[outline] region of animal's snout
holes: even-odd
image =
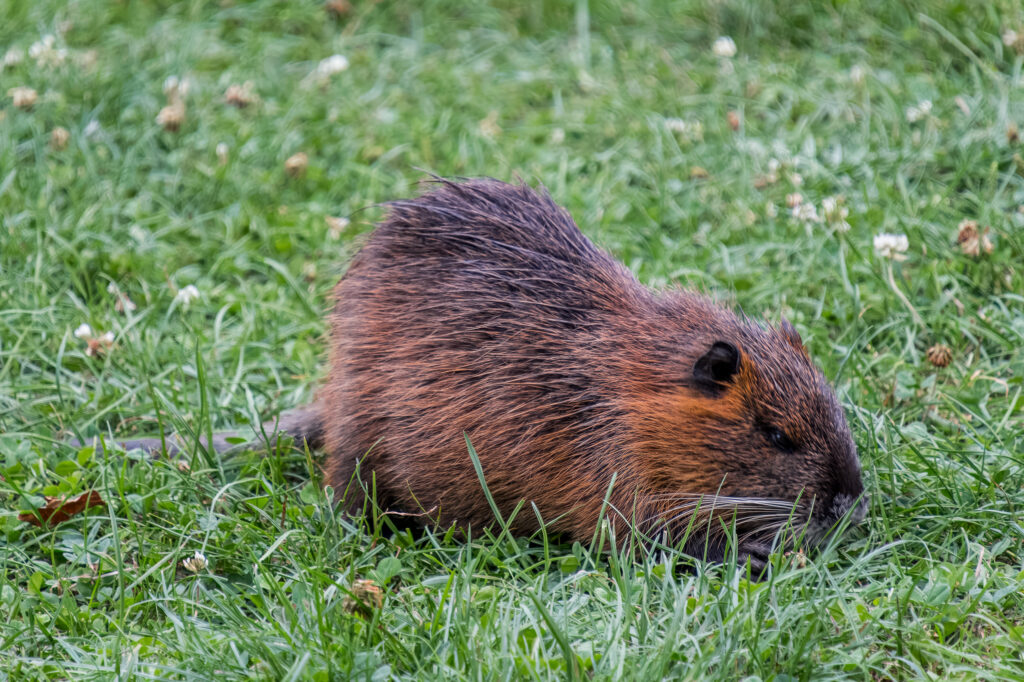
[[[856,504],[856,506],[851,515],[851,524],[856,525],[864,521],[867,515],[869,504],[869,498],[866,494],[862,494]]]
[[[864,521],[867,515],[869,502],[869,496],[863,493],[856,497],[846,494],[840,494],[835,497],[833,501],[831,510],[833,518],[837,521],[849,515],[850,525],[856,525]]]

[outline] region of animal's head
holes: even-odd
[[[785,320],[777,330],[729,318],[733,324],[707,326],[715,331],[700,336],[670,374],[675,379],[661,383],[657,392],[643,400],[647,414],[634,413],[645,481],[657,520],[677,534],[687,531],[704,540],[710,558],[720,558],[721,543],[707,542],[709,535],[723,535],[725,527],[734,523],[741,553],[764,558],[778,535],[785,544],[801,536],[805,542],[815,543],[847,516],[851,524],[862,521],[867,511],[859,459],[842,409],[831,387],[810,359],[797,331]]]

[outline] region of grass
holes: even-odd
[[[0,0],[0,48],[24,51],[49,33],[65,62],[48,67],[27,56],[0,75],[0,434],[0,679],[758,679],[1024,679],[1024,270],[1024,148],[1013,132],[1024,123],[1024,56],[1000,37],[1005,28],[1024,32],[1024,14],[1015,2],[713,2],[359,3],[338,19],[313,2],[132,3]],[[653,286],[685,285],[708,291],[753,315],[792,319],[847,405],[872,501],[868,522],[806,558],[778,556],[769,581],[751,584],[735,565],[696,567],[674,552],[599,555],[587,547],[478,531],[469,542],[442,533],[395,532],[377,517],[341,518],[318,486],[315,457],[245,453],[211,462],[200,450],[179,463],[70,447],[69,437],[229,429],[310,400],[320,376],[327,294],[380,212],[376,203],[417,193],[420,168],[448,176],[489,175],[544,183],[590,235]],[[70,496],[97,489],[109,503],[49,529],[16,519],[48,496]],[[795,219],[785,202],[796,191],[821,214],[825,197],[842,196],[850,229]],[[156,124],[169,75],[190,80],[184,121],[175,133]],[[992,253],[965,255],[956,243],[957,227],[966,218],[991,227]],[[876,256],[872,238],[882,232],[905,233],[910,246],[902,263]],[[383,589],[382,607],[353,612],[345,604],[361,578]],[[250,80],[259,100],[243,110],[224,105],[225,89]],[[333,52],[346,55],[350,68],[319,83],[308,74]],[[73,332],[83,323],[116,339],[96,356]],[[21,85],[39,93],[32,109],[17,109],[6,92]],[[735,38],[736,57],[719,59],[710,48],[720,34]],[[309,155],[305,175],[290,178],[283,163],[298,151]],[[952,363],[939,369],[926,356],[936,343],[949,346]],[[182,566],[198,550],[209,563],[196,574]],[[332,235],[326,216],[349,217],[350,226]],[[926,99],[934,106],[914,122],[906,111]],[[50,142],[57,126],[71,133],[65,149]],[[186,305],[175,295],[190,284],[201,297]],[[119,313],[117,291],[130,297],[137,309]]]

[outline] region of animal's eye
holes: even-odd
[[[772,446],[784,452],[790,452],[794,451],[796,447],[793,441],[784,433],[778,428],[769,426],[764,430]]]

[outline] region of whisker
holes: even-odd
[[[692,513],[696,515],[711,515],[728,516],[733,515],[738,519],[761,519],[788,518],[794,515],[794,506],[787,507],[784,511],[777,507],[761,508],[756,505],[732,506],[726,506],[716,507],[710,504],[697,504],[688,503],[663,509],[640,521],[643,523],[647,523],[661,516],[667,516],[677,518],[687,513]]]
[[[767,541],[775,541],[785,531],[785,535],[780,539],[779,547],[793,546],[802,537],[806,523],[791,524],[784,521],[763,528],[754,530],[744,534],[737,539],[738,544],[742,544],[752,539],[757,539]]]
[[[732,513],[748,515],[767,514],[772,514],[789,515],[792,511],[791,507],[785,510],[774,508],[762,508],[755,506],[714,506],[709,504],[701,505],[684,504],[670,507],[658,511],[657,514],[667,514],[669,515],[684,512],[705,513],[716,513],[725,514]]]
[[[687,531],[700,526],[707,537],[717,539],[736,532],[738,545],[753,542],[774,543],[780,535],[779,546],[793,546],[801,536],[807,525],[804,515],[804,507],[797,502],[760,498],[741,498],[686,493],[656,496],[679,503],[651,514],[638,522],[654,533],[686,525]]]
[[[770,498],[724,496],[707,493],[656,493],[647,497],[653,501],[671,501],[675,500],[712,503],[716,505],[729,506],[748,504],[764,507],[772,506],[789,508],[797,504],[795,501]]]

